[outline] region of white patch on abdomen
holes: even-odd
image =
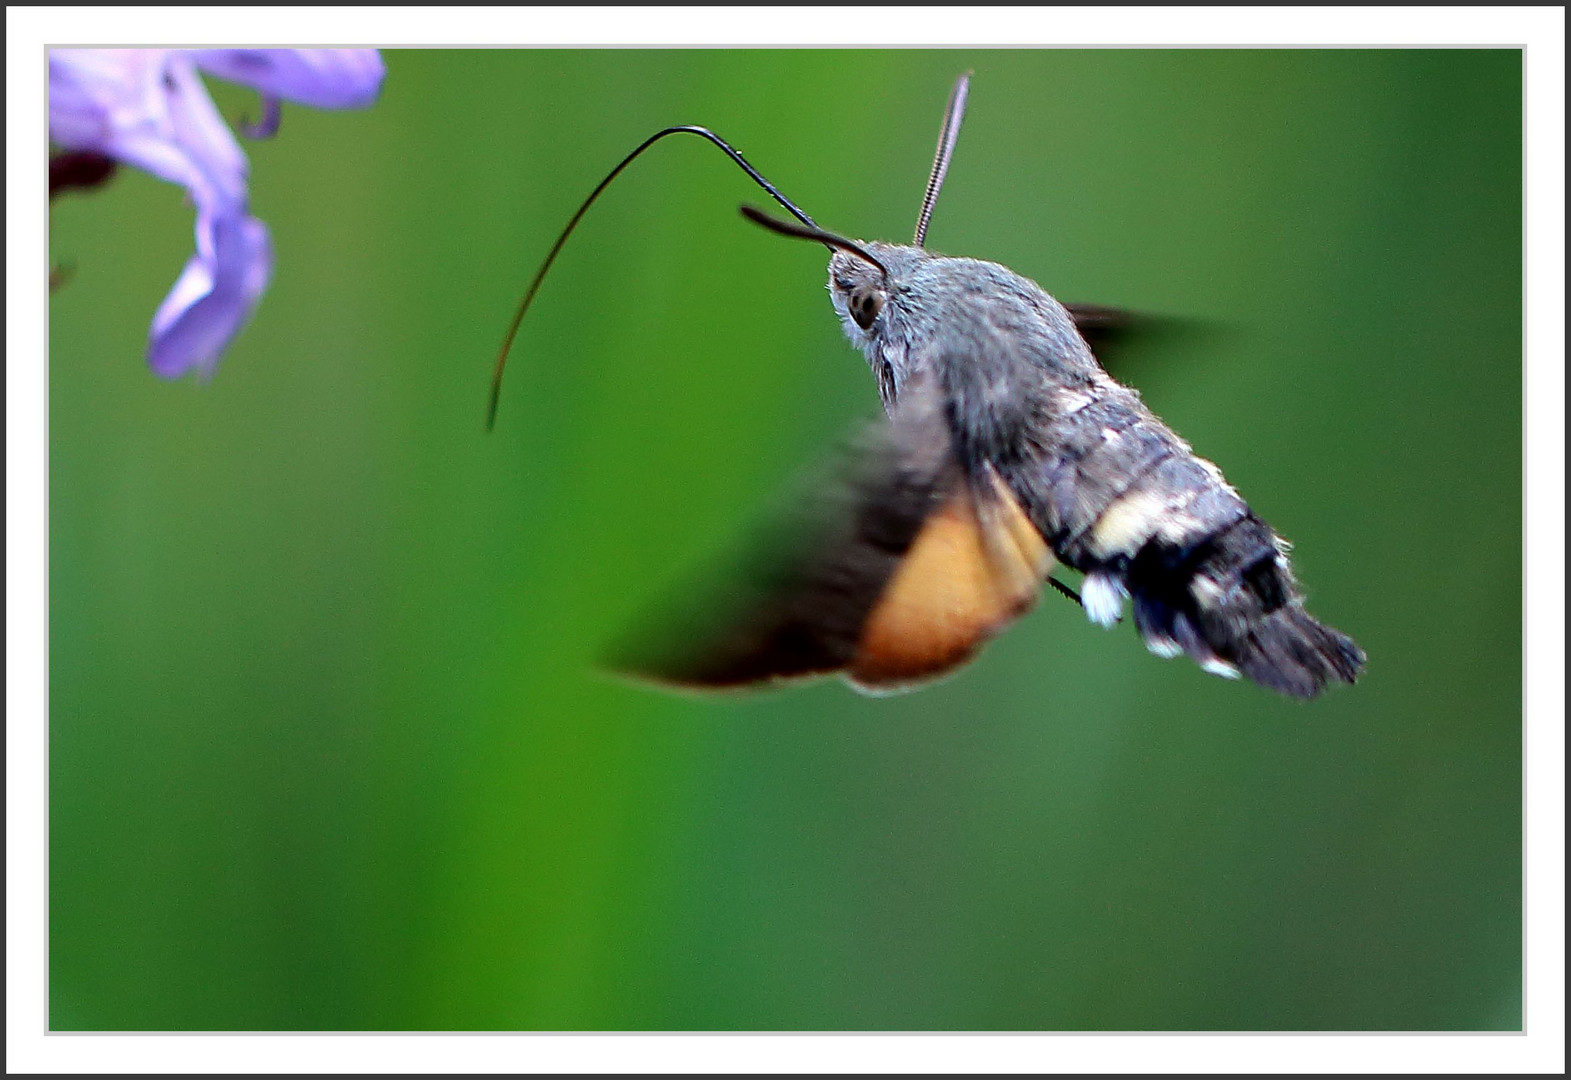
[[[1087,547],[1091,554],[1103,560],[1121,554],[1132,555],[1155,535],[1174,544],[1190,539],[1202,525],[1186,510],[1198,493],[1194,491],[1180,492],[1175,499],[1157,492],[1142,490],[1125,494],[1117,499],[1103,512],[1090,532]]]

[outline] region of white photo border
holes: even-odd
[[[730,1071],[1089,1072],[1564,1072],[1564,39],[1564,8],[619,8],[431,8],[7,8],[7,362],[6,369],[7,649],[7,1072],[699,1072]],[[1524,1034],[988,1034],[258,1035],[51,1035],[47,1032],[47,375],[45,191],[38,156],[46,146],[44,48],[51,44],[181,45],[310,43],[386,46],[836,46],[854,42],[893,47],[1291,46],[1525,46],[1525,178],[1524,567],[1531,567],[1532,591],[1524,591],[1526,956]]]

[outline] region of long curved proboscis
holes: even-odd
[[[940,190],[944,182],[965,112],[971,72],[966,72],[958,78],[952,90],[946,109],[933,164],[919,216],[914,242],[917,247],[923,247],[929,221]]]
[[[699,126],[681,125],[663,129],[649,137],[623,159],[593,190],[576,211],[557,239],[528,287],[510,324],[498,353],[491,380],[486,422],[487,431],[493,429],[498,405],[502,377],[509,353],[522,321],[548,271],[568,238],[586,212],[610,183],[633,161],[654,144],[669,135],[687,133],[702,137],[723,151],[751,178],[785,209],[808,228],[816,228],[812,219],[789,200],[773,185],[748,163],[739,152],[710,130]]]
[[[814,225],[799,226],[774,219],[755,207],[744,205],[739,210],[749,220],[781,235],[818,242],[833,250],[838,249],[849,253],[875,267],[887,279],[888,269],[877,259],[851,240],[821,229]]]

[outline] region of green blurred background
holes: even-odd
[[[389,51],[383,100],[364,114],[288,109],[276,140],[251,144],[254,204],[278,250],[273,286],[211,383],[158,381],[142,360],[147,324],[191,250],[191,212],[178,189],[133,172],[52,207],[50,253],[77,273],[50,301],[50,1022],[58,1029],[1504,1029],[1521,1027],[1521,60],[1517,51]],[[824,292],[824,253],[747,225],[735,207],[764,197],[711,147],[672,139],[635,165],[584,220],[523,329],[492,436],[481,425],[493,354],[521,290],[578,200],[639,139],[671,122],[712,126],[825,226],[863,237],[909,239],[952,78],[974,68],[970,113],[928,244],[1009,264],[1060,297],[1191,317],[1214,329],[1133,354],[1116,371],[1295,544],[1312,609],[1368,648],[1368,679],[1305,706],[1148,656],[1127,624],[1105,633],[1053,596],[966,671],[919,694],[874,701],[836,682],[720,701],[667,696],[598,677],[590,661],[629,619],[736,536],[777,489],[878,408],[870,373],[843,339]],[[256,114],[254,95],[213,82],[224,115]]]

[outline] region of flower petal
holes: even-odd
[[[217,211],[223,203],[233,212],[244,206],[246,190],[247,159],[218,112],[189,59],[177,51],[157,49],[136,50],[59,49],[50,51],[50,140],[67,149],[98,151],[189,189],[195,201]]]
[[[146,139],[168,130],[167,111],[161,81],[168,49],[56,49],[49,52],[49,133],[51,141],[68,150],[94,150],[125,160],[172,182],[183,183],[188,171],[182,154],[155,150],[132,156],[125,154],[125,143]]]
[[[120,50],[54,49],[48,53],[48,87],[49,133],[51,141],[64,148],[101,150],[113,131],[108,115],[109,110],[135,94],[139,79],[135,68],[161,64],[162,50]]]
[[[385,73],[385,66],[376,49],[215,49],[189,51],[190,58],[207,73],[253,88],[266,95],[301,104],[332,109],[367,107],[376,101]]]
[[[249,215],[213,215],[199,207],[196,227],[197,251],[156,313],[150,329],[148,361],[155,374],[173,379],[193,369],[210,376],[224,350],[250,317],[268,283],[272,267],[272,249],[266,225]]]

